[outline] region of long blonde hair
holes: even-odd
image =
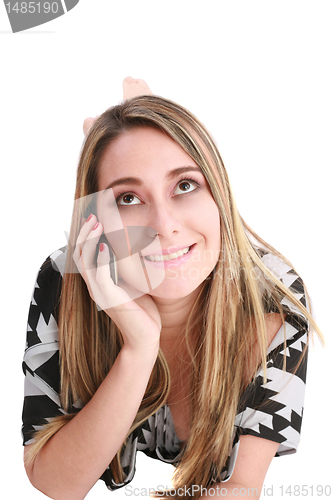
[[[257,236],[244,222],[238,212],[223,162],[215,145],[204,126],[188,111],[171,101],[155,96],[141,96],[109,109],[95,122],[83,146],[78,167],[75,200],[98,191],[97,182],[99,165],[107,146],[123,132],[135,127],[157,127],[178,143],[202,170],[220,213],[221,229],[221,255],[214,270],[204,283],[188,319],[184,335],[191,359],[190,422],[190,435],[183,455],[174,475],[175,488],[194,485],[209,486],[212,476],[212,468],[222,471],[227,459],[240,397],[247,383],[245,367],[253,376],[260,362],[265,367],[267,344],[264,317],[266,304],[262,290],[266,290],[283,320],[281,297],[285,294],[307,319],[312,328],[321,335],[310,313],[288,288],[264,265],[257,250],[257,244],[286,260],[277,251]],[[61,382],[60,395],[62,406],[69,414],[55,419],[36,433],[28,460],[33,460],[46,442],[73,416],[73,404],[80,399],[83,405],[90,400],[111,368],[122,346],[121,332],[103,311],[98,311],[80,274],[65,274],[62,287],[59,317],[59,330]],[[128,435],[166,403],[170,384],[170,375],[165,358],[160,350],[143,400]],[[109,466],[116,482],[121,482],[123,478],[119,451]],[[74,214],[71,229],[71,240],[75,242],[79,229],[79,216]],[[195,328],[197,332],[195,348],[189,340]]]

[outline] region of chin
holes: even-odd
[[[197,282],[189,280],[185,280],[180,284],[178,280],[173,282],[166,279],[163,283],[154,289],[149,295],[153,297],[172,300],[179,299],[183,298],[188,296],[196,290],[201,286],[203,282]]]

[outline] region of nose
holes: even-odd
[[[151,207],[147,223],[148,226],[155,229],[161,238],[161,237],[166,241],[170,242],[172,241],[171,237],[180,232],[182,226],[181,215],[175,206],[171,207],[170,204],[165,203],[161,202],[155,202]]]

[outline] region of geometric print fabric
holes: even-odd
[[[294,453],[299,443],[303,411],[306,378],[308,325],[306,319],[295,306],[283,296],[281,303],[286,314],[285,329],[281,328],[269,347],[267,354],[266,374],[267,380],[264,384],[263,369],[259,368],[254,380],[246,389],[239,403],[228,461],[222,471],[217,471],[212,468],[212,482],[228,480],[232,474],[236,460],[240,436],[246,434],[260,437],[280,443],[276,456]],[[25,376],[25,386],[22,429],[23,443],[27,445],[33,442],[33,433],[38,430],[52,418],[66,413],[61,407],[59,395],[60,380],[59,367],[59,351],[57,317],[66,251],[66,247],[54,252],[44,263],[38,273],[29,311],[27,330],[27,342],[23,362],[23,369]],[[164,405],[131,434],[123,451],[121,461],[125,476],[124,483],[116,484],[111,476],[111,472],[108,468],[101,478],[110,490],[118,489],[129,483],[134,478],[136,453],[140,451],[153,458],[176,465],[180,461],[183,450],[182,444],[175,432],[169,405]],[[305,307],[306,299],[302,281],[292,268],[278,257],[266,251],[258,250],[264,264],[292,291]],[[80,409],[80,403],[76,403],[75,408]]]

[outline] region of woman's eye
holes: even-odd
[[[185,180],[181,180],[183,181],[179,182],[177,187],[175,191],[175,194],[181,194],[193,191],[194,190],[197,188],[197,183],[193,182],[195,181]],[[178,189],[178,193],[177,191]]]
[[[129,193],[125,194],[123,194],[118,197],[117,200],[117,204],[120,205],[134,205],[139,204],[141,203],[139,199],[134,195]]]

